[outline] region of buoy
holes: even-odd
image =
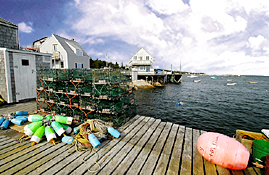
[[[16,115],[19,116],[24,115],[28,115],[28,111],[16,111]]]
[[[7,119],[5,119],[0,128],[3,129],[7,129],[9,125],[9,120]]]
[[[108,127],[107,129],[108,131],[113,137],[118,138],[119,138],[120,134],[120,132],[119,132],[115,129],[112,127]]]
[[[55,134],[51,128],[49,127],[51,126],[46,126],[45,129],[45,135],[47,139],[47,141],[50,143],[54,143],[52,144],[56,145],[55,142],[54,138],[55,140],[57,138]]]
[[[101,144],[95,135],[91,134],[88,134],[88,139],[94,148],[95,148]]]
[[[4,121],[5,119],[6,118],[1,116],[0,119],[0,126]]]
[[[63,135],[65,131],[62,125],[59,123],[55,121],[54,120],[51,124],[51,126],[52,126],[54,130],[57,134],[59,136]]]
[[[55,115],[55,121],[60,123],[65,124],[71,125],[72,123],[73,118],[72,117],[68,117],[57,115]]]
[[[42,124],[42,123],[40,120],[39,122],[35,122],[31,124],[30,124],[26,127],[25,125],[24,129],[24,133],[29,136],[32,136],[36,131]]]
[[[181,106],[185,103],[182,102],[177,102],[176,105]]]
[[[52,119],[53,117],[51,115],[47,115],[46,114],[45,119]]]
[[[66,134],[70,134],[72,132],[72,128],[69,126],[65,124],[62,124],[62,125],[64,129]]]
[[[24,116],[16,116],[16,119],[19,119],[23,121],[24,122],[28,121],[28,119]]]
[[[32,142],[31,146],[36,145],[34,144],[39,143],[44,134],[45,130],[45,128],[46,127],[43,126],[39,127],[31,138],[30,142],[31,141]]]
[[[74,138],[70,136],[65,136],[63,137],[62,138],[62,142],[71,144],[73,142]]]
[[[31,115],[28,117],[28,121],[32,122],[36,122],[41,121],[43,120],[43,116],[39,115]]]
[[[204,158],[213,163],[221,166],[227,168],[235,170],[242,170],[246,168],[247,168],[250,155],[249,151],[244,147],[241,143],[234,139],[225,135],[213,132],[208,132],[199,136],[198,140],[197,141],[197,148],[199,152]]]
[[[11,122],[14,124],[18,125],[22,125],[22,124],[24,121],[22,119],[18,118],[13,118],[15,119],[11,119]]]
[[[77,134],[80,130],[81,125],[78,126],[73,129],[75,134]]]

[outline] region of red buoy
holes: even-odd
[[[201,135],[200,135],[197,141],[197,148],[199,152],[204,158],[213,163],[221,166],[227,168],[235,170],[242,170],[246,168],[247,168],[250,154],[246,147],[236,140],[223,134],[211,132],[208,132]]]

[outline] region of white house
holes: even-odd
[[[73,68],[90,68],[89,57],[87,54],[79,44],[78,42],[74,41],[74,39],[69,40],[69,39],[64,38],[55,34],[51,34],[53,35],[49,38],[45,38],[40,46],[40,52],[53,54],[52,61],[52,68],[66,68],[64,69]],[[33,45],[37,45],[34,42]],[[38,42],[41,40],[37,40]]]
[[[144,48],[140,48],[129,60],[129,67],[132,72],[137,72],[139,76],[140,75],[154,75],[154,71],[153,64],[154,59]]]

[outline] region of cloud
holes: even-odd
[[[129,59],[139,48],[143,47],[155,58],[154,67],[158,68],[170,69],[172,63],[175,69],[179,69],[181,61],[183,71],[189,71],[191,70],[199,72],[225,74],[225,73],[248,74],[260,74],[269,75],[269,69],[266,59],[269,55],[269,36],[267,30],[269,22],[269,4],[266,0],[250,1],[247,2],[239,0],[230,1],[224,0],[191,0],[187,5],[181,1],[166,0],[165,3],[160,0],[128,0],[130,1],[122,0],[110,1],[102,0],[94,1],[78,0],[75,5],[71,7],[72,12],[80,12],[80,16],[76,16],[71,13],[67,21],[70,22],[70,29],[79,39],[79,43],[83,43],[85,47],[89,47],[90,53],[96,56],[105,55],[109,50],[112,59],[127,64]],[[257,67],[262,67],[267,70],[262,71]]]
[[[34,24],[32,22],[28,22],[29,25],[28,25],[24,22],[22,22],[18,24],[18,27],[21,32],[27,33],[31,33],[33,30],[32,25]]]

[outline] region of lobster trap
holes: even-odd
[[[105,121],[112,122],[117,126],[126,121],[126,119],[135,116],[136,112],[136,106],[134,103],[134,96],[132,91],[132,87],[129,86],[130,79],[128,75],[121,73],[121,70],[105,69],[40,69],[40,77],[37,81],[37,112],[55,115],[57,114],[65,116],[71,116],[75,120],[83,122],[88,119],[101,119]]]

